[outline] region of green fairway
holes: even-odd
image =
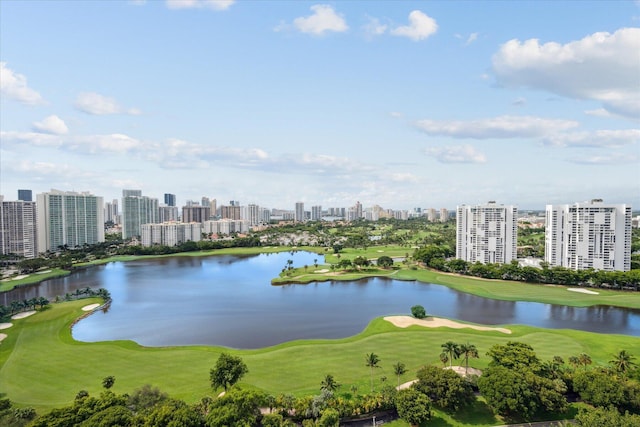
[[[27,318],[13,321],[13,327],[3,330],[8,336],[0,345],[0,383],[3,391],[17,406],[32,406],[41,412],[70,403],[81,388],[95,394],[101,391],[101,380],[110,374],[116,377],[114,392],[127,393],[145,384],[154,385],[171,395],[192,403],[204,396],[214,394],[209,385],[209,371],[223,348],[198,346],[185,347],[145,348],[128,341],[89,343],[76,342],[71,338],[70,327],[74,320],[83,314],[80,308],[98,300],[89,299],[51,305],[50,309]],[[297,341],[259,350],[230,351],[241,356],[250,369],[243,381],[244,386],[255,387],[271,394],[290,393],[298,396],[318,393],[320,382],[325,374],[332,374],[347,390],[354,384],[362,394],[370,390],[369,370],[365,365],[365,353],[375,352],[381,359],[380,368],[375,371],[376,386],[380,387],[382,377],[395,384],[397,380],[391,366],[399,361],[406,364],[409,372],[400,379],[404,382],[411,379],[418,368],[426,364],[439,364],[440,345],[448,340],[476,345],[482,358],[470,360],[471,367],[484,368],[489,361],[485,354],[492,345],[514,340],[525,342],[532,346],[543,361],[557,354],[565,358],[582,353],[588,353],[596,364],[606,364],[613,354],[623,349],[640,356],[640,340],[636,337],[597,334],[568,330],[549,330],[520,326],[506,326],[513,331],[512,335],[463,329],[409,327],[405,329],[397,328],[378,317],[360,335],[340,340]]]

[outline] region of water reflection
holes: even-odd
[[[175,257],[111,263],[106,265],[76,272],[69,276],[44,282],[40,285],[19,289],[2,295],[5,301],[43,296],[52,299],[80,288],[107,288],[114,299],[108,313],[99,312],[80,321],[73,329],[74,338],[83,341],[130,339],[147,346],[207,344],[241,348],[256,348],[296,339],[315,338],[341,338],[359,333],[374,317],[392,314],[408,314],[412,305],[422,304],[429,314],[489,325],[523,324],[548,328],[573,329],[640,336],[640,311],[610,307],[577,308],[535,303],[492,300],[458,292],[443,286],[426,283],[378,278],[345,282],[325,282],[300,285],[270,286],[271,278],[277,276],[290,258],[296,267],[307,266],[309,274],[315,269],[314,262],[325,263],[321,255],[304,252],[290,252],[246,257],[226,256],[198,257]]]

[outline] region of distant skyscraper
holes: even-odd
[[[313,221],[317,221],[321,220],[322,216],[322,206],[318,205],[314,206],[312,206],[311,215],[311,220]]]
[[[128,239],[141,236],[141,224],[158,223],[159,221],[158,198],[150,198],[142,195],[141,190],[123,190],[122,207],[122,233],[123,239]]]
[[[176,206],[176,196],[175,194],[165,193],[164,196],[164,204],[168,206]]]
[[[428,210],[427,208],[427,219],[432,222],[435,222],[437,217],[436,212],[437,211],[433,208],[429,208]]]
[[[113,224],[117,224],[118,222],[118,201],[117,199],[113,199],[112,203],[106,202],[105,205],[105,222],[112,222]]]
[[[179,211],[178,207],[174,206],[159,206],[159,223],[170,222],[174,222],[178,221],[179,217]]]
[[[202,223],[209,220],[211,215],[210,212],[210,208],[207,204],[207,206],[184,206],[182,209],[182,223],[191,223],[193,222]]]
[[[71,248],[81,247],[86,244],[96,244],[105,241],[104,234],[104,205],[103,198],[88,193],[64,192],[52,189],[49,193],[37,194],[37,233],[38,239],[37,246],[39,252],[55,251],[64,246]]]
[[[13,254],[25,258],[33,258],[38,255],[37,246],[37,223],[36,203],[31,201],[3,201],[3,196],[0,196],[0,254],[5,255]]]
[[[485,205],[469,206],[463,205],[457,207],[456,242],[456,258],[472,263],[479,262],[484,264],[489,263],[497,263],[506,264],[517,258],[517,208],[513,206],[498,205],[493,201]]]
[[[560,266],[575,270],[592,269],[608,271],[629,271],[631,262],[631,206],[624,204],[606,204],[600,199],[595,199],[589,202],[577,203],[570,205],[547,205],[545,223],[545,261],[552,266]]]
[[[449,217],[449,213],[447,209],[445,208],[441,208],[440,211],[440,220],[441,222],[445,222],[448,221]]]
[[[295,222],[301,222],[305,221],[304,204],[303,202],[296,202],[295,204],[294,219]]]
[[[18,200],[31,202],[32,201],[32,190],[26,189],[19,189],[18,192]]]

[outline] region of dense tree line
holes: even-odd
[[[557,285],[605,288],[636,291],[640,290],[640,270],[631,270],[626,272],[614,271],[601,271],[592,269],[576,271],[563,267],[551,267],[545,262],[541,263],[541,268],[522,266],[515,260],[508,264],[483,264],[479,262],[471,263],[460,259],[452,258],[453,252],[448,246],[428,245],[414,251],[413,258],[427,266],[441,271],[454,273],[487,279],[495,279],[519,281],[530,283],[559,284]]]

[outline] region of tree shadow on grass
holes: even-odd
[[[476,400],[473,404],[461,410],[454,413],[450,414],[452,418],[461,423],[472,425],[495,425],[501,422],[495,415],[487,404],[482,400]]]

